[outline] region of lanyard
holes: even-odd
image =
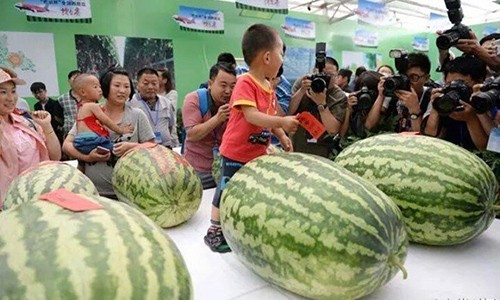
[[[150,107],[145,102],[145,100],[142,101],[142,103],[146,109],[147,112],[151,121],[155,127],[155,129],[158,123],[159,117],[159,99],[157,99],[155,106],[155,113],[156,117],[154,121],[153,118]]]

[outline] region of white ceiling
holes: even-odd
[[[387,4],[393,24],[404,28],[421,29],[428,27],[428,21],[430,12],[447,16],[444,0],[382,0],[378,1],[374,0],[373,2],[385,2]],[[332,24],[347,19],[356,20],[357,0],[288,0],[289,9],[293,11],[323,15],[328,22]],[[490,0],[461,0],[464,17],[463,24],[470,25],[491,22],[500,21],[500,1]],[[223,1],[234,2],[234,0],[221,0]]]

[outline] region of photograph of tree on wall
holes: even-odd
[[[126,69],[135,77],[137,71],[147,66],[157,69],[164,68],[168,68],[175,78],[173,55],[173,45],[172,40],[166,39],[124,37],[93,35],[75,35],[76,51],[78,68],[84,72],[88,72],[95,73],[99,75],[108,68],[115,65],[120,65]]]

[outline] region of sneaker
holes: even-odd
[[[222,253],[231,252],[231,250],[224,237],[224,236],[220,227],[210,227],[207,232],[207,234],[204,238],[205,244],[214,252]]]

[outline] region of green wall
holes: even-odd
[[[160,0],[141,1],[137,0],[91,0],[93,23],[87,24],[27,22],[24,14],[17,11],[13,6],[18,0],[1,0],[0,5],[0,31],[39,32],[53,32],[59,84],[61,93],[68,89],[67,73],[77,66],[76,60],[74,34],[89,34],[140,37],[165,38],[173,40],[174,50],[175,78],[181,102],[185,94],[197,88],[200,82],[206,81],[209,67],[214,63],[219,52],[231,52],[237,57],[242,57],[240,47],[242,33],[251,24],[261,22],[278,29],[288,47],[303,47],[314,48],[315,41],[296,39],[285,36],[280,27],[284,22],[285,15],[276,15],[270,20],[241,17],[234,4],[212,0],[186,0],[182,1]],[[341,52],[344,50],[370,52],[383,54],[383,62],[393,64],[387,54],[391,48],[402,48],[411,49],[411,44],[416,32],[394,28],[369,28],[348,20],[329,25],[325,17],[308,14],[290,13],[290,16],[316,21],[317,41],[327,41],[327,48],[332,50],[341,65]],[[222,35],[181,31],[177,23],[172,20],[172,15],[177,13],[179,5],[221,10],[224,14],[226,32]],[[361,28],[379,32],[379,48],[361,48],[354,45],[352,39],[354,31]],[[437,55],[432,50],[429,55]],[[431,49],[434,44],[432,38]],[[29,99],[33,104],[33,99]]]

